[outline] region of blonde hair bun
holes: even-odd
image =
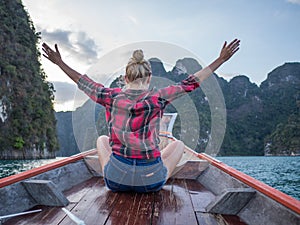
[[[147,79],[144,79],[148,77],[152,74],[151,70],[151,66],[150,63],[146,60],[144,59],[144,55],[142,50],[140,49],[134,51],[131,58],[130,58],[128,63],[126,67],[126,75],[125,75],[127,79],[126,81],[130,82],[139,81],[143,82]]]
[[[144,60],[144,55],[142,50],[140,48],[139,50],[135,50],[133,53],[133,58],[136,63],[142,63]]]

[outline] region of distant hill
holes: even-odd
[[[260,87],[262,91],[262,97],[264,104],[263,113],[264,121],[266,121],[265,125],[266,133],[265,144],[268,148],[265,148],[266,154],[275,155],[300,155],[300,79],[300,63],[285,63],[285,64],[276,68],[271,72],[268,75],[267,79],[262,83]],[[270,133],[266,131],[271,131]]]
[[[248,77],[244,75],[234,77],[229,82],[219,77],[215,73],[214,76],[220,86],[224,96],[227,114],[227,122],[226,131],[219,155],[283,155],[300,154],[299,114],[300,98],[300,63],[287,63],[278,67],[268,74],[267,78],[259,87],[255,83],[251,83]],[[193,140],[187,145],[196,146],[198,152],[204,151],[210,137],[211,117],[211,113],[207,99],[200,87],[199,89],[189,94],[196,107],[201,126],[197,130],[193,130],[193,120],[190,121],[190,129],[186,131],[186,135],[198,132],[201,134],[198,140]],[[149,60],[152,66],[153,76],[162,77],[169,81],[178,82],[195,72],[202,68],[195,59],[189,58],[179,59],[171,71],[166,71],[161,61],[155,57]],[[96,116],[97,126],[97,133],[93,134],[94,138],[98,135],[107,133],[105,124],[104,111],[99,108],[99,112]],[[69,124],[66,119],[60,120],[59,115],[64,113],[57,113],[58,130],[60,130],[59,126],[63,123],[67,133],[72,132]],[[180,124],[180,116],[175,124],[174,131],[174,135],[180,139],[182,134]],[[158,88],[168,85],[160,79],[154,79],[151,85]],[[188,104],[182,101],[180,103],[186,111],[183,113],[190,114]],[[167,107],[166,112],[173,112],[177,110],[171,105]],[[121,85],[117,78],[111,85],[113,87]],[[88,110],[87,105],[80,108],[82,112]],[[67,139],[66,143],[70,142],[75,143],[71,139]],[[90,147],[95,147],[95,140],[93,142]],[[66,145],[65,149],[69,149]]]
[[[56,136],[56,124],[52,102],[54,98],[53,93],[53,86],[45,80],[46,76],[39,63],[40,54],[36,46],[40,38],[39,33],[36,33],[33,24],[24,8],[20,0],[2,0],[0,3],[0,16],[1,20],[0,25],[0,159],[19,159],[48,158],[55,157],[55,152],[58,148],[58,144]]]

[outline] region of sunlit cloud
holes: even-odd
[[[128,17],[130,21],[136,25],[140,24],[139,23],[138,20],[134,17],[130,15]]]
[[[76,88],[77,88],[75,84],[73,84],[66,82],[62,82],[57,81],[53,82],[53,83],[55,91],[55,101],[59,103],[66,101],[70,101],[74,99],[75,91],[76,93]]]
[[[86,100],[85,95],[83,99],[82,96],[77,93],[78,92],[77,87],[76,85],[71,83],[55,81],[51,83],[53,83],[55,91],[54,94],[55,97],[54,102],[54,107],[55,111],[69,111],[73,110],[80,105]]]
[[[90,64],[94,63],[98,57],[98,53],[99,49],[94,40],[88,36],[85,32],[79,31],[81,32],[75,32],[67,30],[58,29],[54,30],[50,30],[42,29],[41,34],[43,39],[50,44],[57,43],[59,47],[63,49],[69,53],[73,58],[79,61],[85,61],[85,63]]]
[[[299,4],[300,6],[300,0],[287,0],[287,2],[294,4]]]

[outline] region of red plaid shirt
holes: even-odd
[[[79,89],[83,90],[93,101],[102,105],[106,108],[106,120],[108,125],[110,140],[110,145],[114,153],[124,157],[140,159],[148,159],[160,156],[159,141],[160,120],[163,114],[163,111],[167,104],[186,93],[186,92],[190,92],[199,87],[198,79],[192,75],[185,79],[179,84],[173,85],[157,90],[136,90],[130,89],[124,90],[120,88],[107,88],[102,85],[91,80],[88,76],[84,75],[79,79],[78,84]]]

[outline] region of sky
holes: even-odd
[[[203,67],[216,59],[224,42],[239,38],[241,42],[240,50],[227,62],[220,67],[215,73],[229,81],[233,77],[239,75],[246,75],[250,81],[259,85],[267,78],[267,74],[277,67],[287,62],[300,62],[300,0],[189,0],[185,1],[171,0],[162,1],[154,0],[149,1],[139,0],[124,1],[82,0],[51,0],[47,1],[35,0],[21,0],[31,18],[37,32],[41,32],[42,41],[52,46],[57,43],[63,58],[66,63],[82,74],[101,69],[103,77],[108,70],[100,67],[105,62],[120,63],[119,67],[124,69],[126,62],[118,61],[118,49],[125,47],[131,47],[140,46],[134,43],[155,43],[156,52],[148,48],[144,52],[146,58],[155,57],[162,59],[168,50],[167,46],[173,46],[169,53],[168,59],[162,60],[167,70],[171,69],[176,63],[175,55],[182,58],[194,55]],[[56,66],[42,57],[42,65],[47,75],[47,80],[53,83],[56,91],[54,107],[56,111],[65,111],[74,109],[74,97],[77,93],[75,84]],[[183,49],[179,55],[173,54],[177,49]],[[160,49],[158,43],[165,47]],[[115,70],[110,72],[116,74]],[[108,55],[111,61],[107,60]]]

